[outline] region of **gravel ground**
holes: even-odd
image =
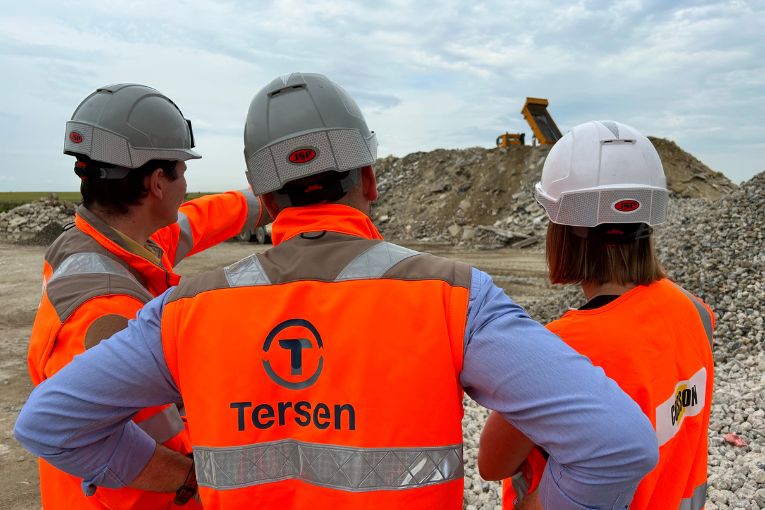
[[[765,290],[765,172],[721,200],[695,199],[673,200],[669,221],[657,229],[657,246],[671,278],[706,301],[713,309],[717,318],[714,352],[716,366],[715,385],[709,435],[709,483],[706,510],[728,509],[765,510],[765,360],[763,332]],[[500,509],[500,484],[481,480],[476,470],[477,446],[482,425],[488,413],[466,397],[466,412],[464,421],[466,470],[465,509]],[[569,287],[545,297],[521,302],[533,317],[544,322],[557,317],[569,306],[576,306],[583,301],[578,289]],[[738,447],[730,443],[735,439],[733,433],[742,440]]]
[[[765,360],[763,332],[765,286],[765,172],[718,201],[706,199],[673,199],[669,222],[657,229],[657,241],[661,258],[666,264],[671,278],[706,301],[715,311],[717,318],[714,349],[716,368],[709,448],[709,487],[706,509],[765,509]],[[467,398],[464,423],[465,446],[465,509],[500,509],[500,484],[481,480],[476,469],[478,439],[487,412]],[[558,317],[566,308],[580,304],[582,299],[577,288],[570,287],[547,292],[541,297],[514,295],[535,319],[545,322]],[[507,219],[494,225],[503,229],[527,227],[536,233],[541,230],[538,218],[541,211],[517,195],[513,212],[519,219]],[[38,214],[30,215],[28,220],[12,219],[10,215],[0,215],[0,228],[6,236],[13,238],[14,230],[26,221],[41,219]],[[732,439],[731,433],[740,437],[743,446],[735,446],[724,438]],[[35,222],[35,233],[44,222]],[[15,317],[20,320],[31,323],[31,318]]]

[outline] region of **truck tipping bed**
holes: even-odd
[[[559,129],[548,112],[547,107],[549,103],[547,99],[526,97],[526,102],[521,112],[541,145],[550,145],[555,143],[562,135]]]

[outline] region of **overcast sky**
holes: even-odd
[[[632,125],[645,134],[667,138],[738,183],[765,169],[765,36],[765,1],[589,1],[571,2],[377,1],[355,2],[324,1],[298,2],[135,0],[120,2],[70,0],[6,2],[0,25],[0,191],[76,190],[79,182],[72,170],[73,159],[62,154],[64,127],[78,103],[100,85],[131,81],[153,86],[172,98],[193,122],[197,146],[204,159],[189,162],[189,191],[214,191],[245,186],[242,132],[246,113],[252,96],[274,77],[296,71],[324,73],[347,89],[356,99],[380,142],[379,155],[402,155],[439,148],[490,147],[503,131],[531,133],[520,112],[526,96],[549,98],[551,114],[563,132],[586,120],[613,119]]]

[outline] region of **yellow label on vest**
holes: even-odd
[[[667,442],[677,433],[686,417],[698,415],[705,406],[706,377],[707,378],[706,370],[703,366],[699,371],[694,374],[690,379],[678,382],[671,396],[656,408],[656,433],[659,447]]]

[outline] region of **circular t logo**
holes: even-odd
[[[263,347],[265,358],[262,362],[266,373],[276,384],[289,389],[303,389],[313,385],[320,376],[323,366],[323,357],[321,353],[323,345],[319,332],[310,322],[304,319],[288,319],[273,328],[266,338]]]

